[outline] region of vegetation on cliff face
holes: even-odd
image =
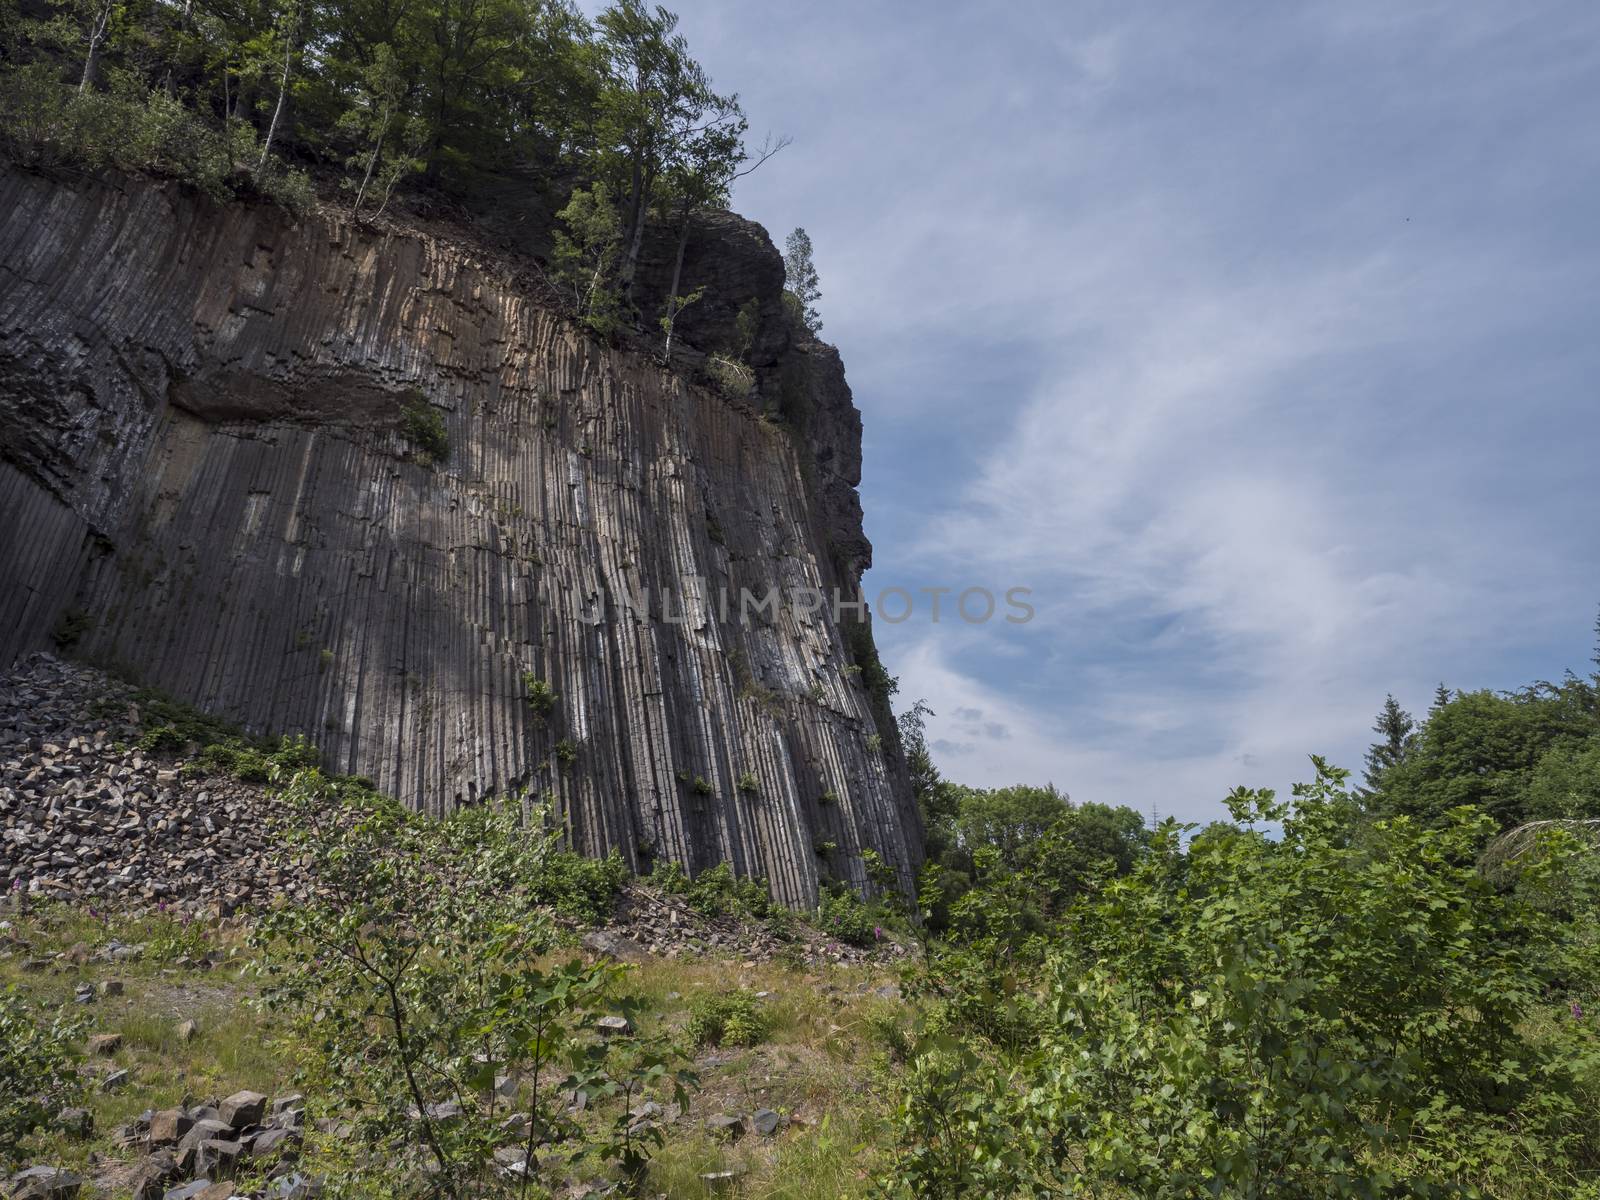
[[[796,227],[786,241],[784,256],[786,279],[785,296],[800,323],[813,334],[819,333],[823,327],[817,305],[821,295],[819,276],[813,260],[813,247],[810,237],[803,228]]]

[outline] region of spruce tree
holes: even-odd
[[[1370,794],[1381,790],[1383,777],[1387,771],[1405,759],[1415,743],[1417,725],[1411,714],[1402,709],[1391,693],[1387,697],[1372,729],[1381,739],[1372,745],[1366,753],[1364,779],[1366,791]]]

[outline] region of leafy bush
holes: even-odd
[[[265,783],[317,765],[321,758],[315,745],[302,735],[282,737],[276,748],[269,750],[260,744],[236,738],[208,745],[201,750],[198,761],[203,769],[230,775],[244,782]]]
[[[140,688],[133,693],[130,701],[101,697],[90,703],[90,714],[99,719],[121,718],[131,704],[138,709],[141,722],[147,726],[167,726],[177,735],[170,744],[181,746],[192,742],[202,745],[244,737],[238,727],[203,713],[154,689]]]
[[[1007,1045],[957,1014],[921,1042],[898,1113],[904,1148],[892,1184],[901,1196],[1128,1194],[1144,1197],[1360,1197],[1464,1194],[1591,1195],[1600,1153],[1590,1115],[1600,1094],[1600,1035],[1587,1020],[1538,1021],[1551,988],[1596,982],[1562,948],[1566,933],[1528,899],[1571,863],[1571,846],[1556,843],[1526,867],[1523,889],[1498,889],[1475,866],[1491,820],[1464,808],[1435,830],[1399,818],[1350,836],[1357,800],[1344,790],[1346,774],[1318,762],[1318,779],[1285,805],[1266,792],[1235,791],[1229,806],[1239,824],[1282,823],[1279,841],[1243,830],[1201,834],[1185,852],[1171,822],[1135,871],[1080,902],[1036,979],[1019,987],[1033,1002],[1033,1036]],[[935,985],[957,992],[964,982],[946,976]]]
[[[536,676],[531,672],[524,672],[522,678],[526,695],[526,701],[531,709],[541,716],[547,715],[554,707],[558,697],[552,685],[547,681]]]
[[[745,989],[701,997],[693,1001],[686,1033],[696,1047],[717,1046],[752,1046],[762,1043],[769,1034],[770,1019],[756,995]]]
[[[62,1107],[77,1103],[83,1088],[75,1068],[79,1057],[74,1045],[82,1035],[82,1023],[58,1014],[46,1019],[12,987],[0,993],[0,1163],[14,1164],[21,1160],[21,1140],[50,1121]]]
[[[169,724],[163,724],[148,728],[142,732],[136,742],[137,747],[147,753],[175,753],[181,751],[188,744],[177,728]]]
[[[518,1108],[533,1117],[521,1144],[530,1177],[554,1184],[551,1174],[582,1155],[614,1163],[635,1178],[662,1136],[658,1129],[637,1127],[625,1112],[608,1131],[581,1131],[567,1112],[566,1093],[623,1097],[625,1109],[646,1090],[667,1087],[681,1105],[694,1081],[669,1045],[631,1037],[602,1040],[592,1032],[598,1016],[615,1011],[620,966],[544,963],[555,932],[539,907],[551,893],[566,894],[576,860],[559,856],[553,837],[516,810],[479,807],[437,822],[411,814],[390,802],[353,794],[308,771],[294,778],[283,796],[299,817],[301,850],[324,890],[317,903],[268,913],[256,930],[266,1005],[289,1014],[307,1052],[306,1078],[352,1126],[357,1195],[427,1193],[453,1197],[516,1193],[521,1186],[496,1174],[492,1154],[506,1139],[502,1126],[510,1106],[496,1091],[497,1078],[520,1080]]]
[[[567,206],[556,214],[563,227],[556,229],[551,260],[551,278],[571,302],[582,322],[601,336],[610,336],[622,323],[623,294],[615,273],[622,253],[622,230],[617,205],[604,182],[596,182],[592,189],[575,189]]]
[[[413,389],[404,395],[401,408],[400,428],[402,435],[419,453],[426,464],[442,463],[449,457],[449,439],[442,414],[428,402],[427,398],[418,390]]]
[[[649,876],[652,883],[666,891],[683,896],[696,911],[708,916],[735,916],[765,920],[782,909],[772,901],[768,882],[762,877],[736,877],[729,863],[719,863],[691,879],[678,863],[660,863]]]
[[[815,923],[821,931],[848,944],[859,947],[867,947],[875,942],[879,926],[873,911],[855,892],[844,886],[836,884],[825,892],[821,898]]]
[[[531,884],[533,897],[540,903],[548,905],[564,915],[587,922],[600,922],[610,917],[622,888],[628,878],[628,870],[618,851],[613,850],[606,858],[595,860],[567,851],[551,851]]]
[[[111,167],[128,171],[146,171],[182,180],[221,203],[249,189],[299,215],[316,202],[308,176],[269,156],[259,174],[253,168],[261,161],[255,130],[245,121],[234,117],[219,128],[206,121],[197,110],[159,88],[148,88],[128,71],[110,70],[107,90],[80,90],[61,81],[59,67],[44,61],[12,68],[0,80],[0,143],[11,157],[33,166],[74,165],[94,169]]]
[[[72,650],[78,643],[84,634],[92,628],[94,623],[92,616],[85,610],[73,608],[65,610],[59,616],[52,630],[51,637],[57,648],[64,652]]]
[[[735,399],[745,399],[753,389],[755,380],[754,370],[744,364],[725,357],[713,355],[706,360],[706,370],[722,391],[728,396]]]

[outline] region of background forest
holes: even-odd
[[[1594,831],[1600,810],[1600,677],[1570,674],[1511,692],[1439,690],[1421,722],[1389,697],[1379,714],[1362,784],[1318,757],[1291,799],[1239,788],[1227,799],[1231,818],[1201,828],[1168,821],[1150,830],[1133,810],[1073,804],[1053,788],[968,789],[941,779],[924,740],[922,705],[902,718],[916,785],[930,833],[919,906],[937,938],[922,980],[930,1005],[901,1106],[901,1181],[913,1195],[1382,1196],[1596,1194],[1597,1069]]]

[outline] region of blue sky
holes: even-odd
[[[782,237],[797,224],[810,231],[822,280],[824,336],[840,346],[867,430],[863,500],[877,558],[868,586],[1032,587],[1037,619],[1024,626],[912,620],[878,630],[904,701],[927,698],[940,768],[964,783],[1054,782],[1074,795],[1204,821],[1234,784],[1288,787],[1315,751],[1356,767],[1385,691],[1422,711],[1435,685],[1504,687],[1586,666],[1600,581],[1600,521],[1595,520],[1600,372],[1600,5],[1532,2],[895,4],[681,2],[682,27],[719,86],[740,92],[755,133],[789,133],[795,144],[738,186],[734,206]]]

